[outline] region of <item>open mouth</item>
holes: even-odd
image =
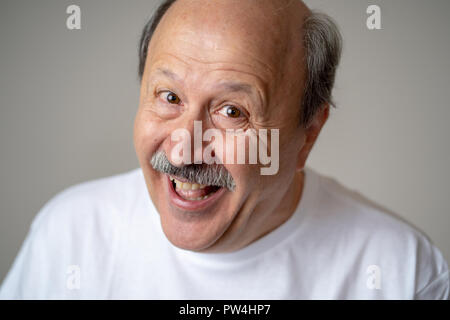
[[[173,204],[184,211],[195,212],[206,212],[223,197],[228,189],[224,187],[202,185],[181,179],[177,177],[166,175],[167,179],[167,185],[169,194],[169,198],[172,203]]]
[[[205,200],[212,196],[216,193],[222,188],[218,186],[204,185],[193,182],[190,182],[186,180],[176,177],[168,176],[172,187],[176,194],[183,199],[189,201],[200,201]]]

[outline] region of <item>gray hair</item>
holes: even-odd
[[[306,82],[303,91],[303,96],[300,108],[301,108],[300,121],[303,126],[307,126],[310,122],[318,110],[327,104],[335,106],[331,95],[335,79],[336,70],[339,63],[342,49],[342,37],[336,24],[332,18],[325,14],[313,10],[303,23],[303,43],[306,54]],[[145,26],[140,39],[139,50],[139,64],[138,75],[141,80],[143,75],[147,56],[149,43],[156,28],[164,15],[171,6],[177,0],[165,0],[160,5],[154,14]]]
[[[228,188],[230,191],[234,191],[236,186],[232,176],[224,166],[220,165],[190,164],[179,167],[172,165],[163,151],[154,152],[150,162],[154,170],[176,177],[184,178],[191,182],[206,185]]]
[[[303,40],[306,53],[306,65],[307,73],[302,102],[302,124],[306,126],[310,121],[318,110],[326,104],[335,105],[332,99],[332,90],[334,85],[336,70],[339,63],[342,49],[342,37],[336,24],[328,15],[313,10],[312,13],[305,21],[303,26],[304,34]]]

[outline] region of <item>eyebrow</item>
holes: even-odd
[[[156,72],[163,75],[176,81],[180,81],[181,79],[180,77],[170,70],[165,68],[159,68],[155,70],[157,71]]]
[[[232,92],[244,92],[250,95],[253,95],[259,98],[259,99],[262,104],[262,97],[259,96],[259,91],[255,88],[247,83],[243,83],[238,81],[229,80],[218,83],[217,87],[226,89]],[[175,81],[181,82],[183,80],[179,76],[169,69],[165,68],[156,68],[155,72],[171,79]]]
[[[227,81],[225,82],[221,82],[218,86],[233,92],[237,92],[241,91],[245,92],[249,94],[253,94],[254,92],[254,90],[252,86],[248,84],[243,83],[234,81]]]
[[[226,82],[221,82],[218,86],[218,87],[222,87],[229,90],[234,92],[239,91],[244,91],[248,93],[253,93],[253,88],[252,86],[248,84],[235,81],[224,81]],[[170,70],[165,68],[159,68],[155,71],[167,77],[180,82],[181,78],[179,76]]]

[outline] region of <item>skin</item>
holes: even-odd
[[[328,117],[329,106],[325,104],[306,128],[299,124],[300,106],[305,79],[304,52],[301,41],[302,33],[301,26],[303,19],[311,12],[302,2],[294,0],[214,0],[178,0],[168,11],[157,28],[151,41],[141,86],[140,103],[135,121],[134,140],[137,155],[142,168],[150,196],[160,215],[163,230],[168,239],[176,246],[189,250],[205,252],[229,252],[243,248],[281,225],[292,215],[301,200],[304,181],[303,167],[311,149]],[[203,121],[203,130],[211,128],[224,129],[280,129],[279,151],[280,163],[278,174],[270,176],[261,176],[259,165],[224,165],[234,178],[236,185],[235,192],[226,191],[216,203],[205,212],[185,212],[172,204],[168,195],[167,176],[154,170],[149,163],[155,151],[164,151],[169,158],[175,143],[171,141],[171,133],[178,128],[187,128],[193,137],[193,120]],[[248,84],[251,90],[237,91],[218,85],[225,80]],[[230,117],[223,111],[229,109],[231,105],[238,108],[240,116],[236,118]],[[167,102],[168,90],[180,98],[174,103]],[[172,76],[159,70],[169,70]]]

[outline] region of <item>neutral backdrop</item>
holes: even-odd
[[[132,141],[133,121],[138,104],[139,86],[137,75],[137,46],[141,30],[159,1],[147,0],[98,0],[94,1],[28,0],[0,0],[0,234],[0,282],[10,267],[24,239],[33,218],[42,206],[59,191],[76,183],[119,173],[138,167]],[[392,0],[343,0],[311,1],[306,3],[331,15],[339,24],[345,41],[342,62],[338,72],[334,94],[337,104],[309,159],[309,166],[338,180],[407,220],[427,234],[450,261],[450,171],[448,167],[450,160],[450,110],[447,98],[450,91],[450,18],[450,1]],[[382,30],[368,30],[366,26],[366,9],[371,3],[381,7]],[[81,30],[67,30],[66,25],[66,7],[74,3],[81,7]]]

